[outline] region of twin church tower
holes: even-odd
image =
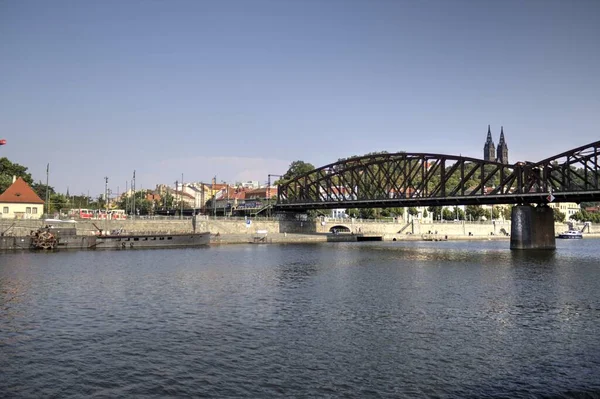
[[[490,126],[488,124],[488,129],[487,138],[486,142],[484,146],[484,161],[494,161],[505,164],[508,164],[508,147],[505,140],[503,131],[503,127],[501,127],[500,139],[498,145],[497,150],[492,139]]]

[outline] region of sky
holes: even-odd
[[[154,188],[156,184],[195,181],[267,181],[269,175],[285,174],[290,163],[299,159],[319,167],[345,157],[376,151],[428,152],[481,158],[489,124],[496,144],[503,125],[511,162],[536,161],[600,139],[600,0],[526,0],[485,1],[467,0],[300,0],[144,1],[124,0],[88,1],[0,0],[0,138],[8,140],[0,155],[28,167],[36,181],[46,182],[46,166],[50,163],[49,184],[62,193],[98,195],[104,192],[106,176],[112,193],[123,192],[136,171],[136,188]]]

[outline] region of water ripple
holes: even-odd
[[[587,240],[562,245],[556,252],[529,253],[508,251],[505,243],[373,243],[340,245],[240,246],[197,249],[124,252],[75,252],[44,254],[1,254],[0,264],[0,396],[13,397],[377,397],[511,397],[586,398],[600,397],[600,344],[597,336],[600,323],[600,258],[597,241]]]

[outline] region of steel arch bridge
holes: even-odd
[[[274,208],[279,211],[304,211],[314,209],[394,207],[495,204],[543,204],[551,201],[564,202],[600,201],[600,140],[562,153],[538,162],[520,162],[513,164],[505,164],[460,156],[424,153],[381,153],[345,159],[313,170],[279,185],[277,203]]]

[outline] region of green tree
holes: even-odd
[[[0,160],[0,193],[5,191],[12,183],[13,176],[20,177],[26,182],[31,185],[33,181],[31,174],[27,172],[28,168],[17,163],[13,163],[5,157],[1,157]]]
[[[352,218],[358,218],[359,216],[359,210],[356,208],[352,208],[347,210],[348,215]]]
[[[466,211],[465,212],[468,219],[476,221],[479,220],[485,215],[485,212],[483,208],[479,205],[467,205],[466,207]]]
[[[359,211],[359,218],[366,219],[374,219],[376,215],[375,214],[375,210],[372,208],[361,208]]]
[[[441,206],[431,206],[427,208],[432,214],[433,221],[434,220],[441,220],[442,208]]]
[[[443,220],[449,221],[454,219],[455,217],[455,213],[451,210],[448,208],[443,208],[442,215]]]
[[[138,214],[145,215],[153,213],[155,204],[151,201],[146,198],[147,191],[136,191],[134,196],[129,198],[123,197],[118,203],[117,201],[117,206],[122,209],[126,209],[129,213],[133,207],[135,213]]]
[[[553,208],[553,214],[555,223],[556,222],[563,222],[565,221],[566,215],[558,209],[557,208]]]
[[[512,206],[505,206],[503,207],[502,208],[502,215],[505,220],[511,220],[512,214]]]
[[[600,213],[591,213],[584,210],[582,210],[577,212],[569,218],[573,220],[582,222],[589,221],[593,223],[600,223]]]
[[[287,172],[284,174],[283,178],[275,182],[275,184],[279,184],[283,181],[291,180],[315,169],[315,168],[311,163],[307,163],[300,160],[298,160],[291,163],[289,167]]]
[[[465,220],[465,211],[457,206],[456,205],[453,211],[455,220],[456,219],[461,220]]]
[[[493,207],[493,214],[490,210],[486,209],[484,211],[484,215],[488,220],[493,219],[499,219],[500,214],[500,210],[499,207]]]
[[[56,193],[53,187],[51,186],[47,186],[44,184],[40,182],[36,183],[35,182],[30,184],[31,187],[41,199],[45,199],[46,197],[46,192],[48,189],[48,193],[49,197],[50,197]]]

